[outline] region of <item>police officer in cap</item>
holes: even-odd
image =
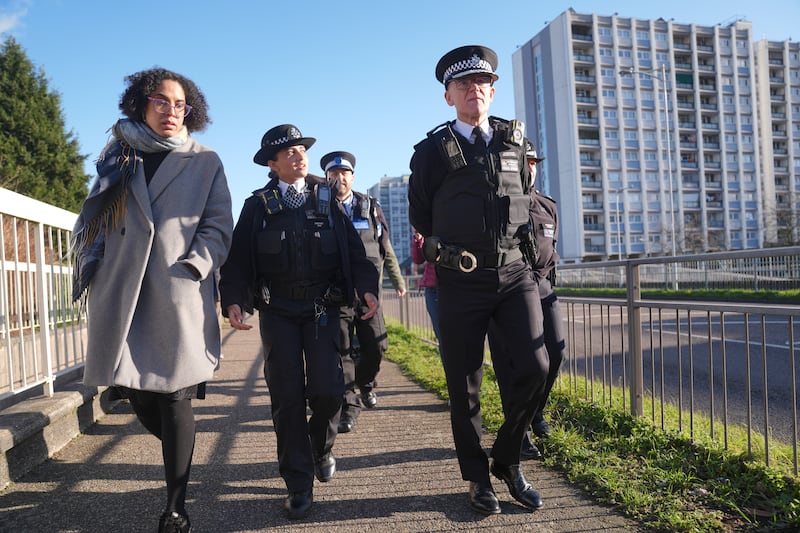
[[[341,417],[338,428],[339,433],[349,432],[354,429],[362,407],[373,408],[377,405],[377,396],[373,389],[377,386],[376,378],[384,354],[388,347],[387,334],[382,313],[378,312],[368,320],[361,320],[362,307],[359,302],[356,308],[340,307],[342,356],[345,386]],[[407,288],[389,237],[388,227],[382,208],[375,198],[353,190],[356,157],[347,151],[335,151],[322,156],[320,164],[330,184],[334,184],[340,204],[358,232],[364,245],[367,256],[377,269],[380,282],[385,263],[392,282],[399,296],[404,295]],[[361,394],[356,393],[357,386]],[[352,341],[355,337],[357,346]]]
[[[456,109],[456,119],[434,129],[416,147],[410,163],[409,214],[412,225],[425,237],[425,257],[436,264],[439,298],[440,344],[451,404],[451,424],[462,477],[469,482],[469,503],[476,512],[489,515],[502,511],[489,477],[490,473],[506,484],[512,497],[528,509],[538,509],[543,503],[537,491],[528,483],[520,467],[520,444],[534,413],[534,401],[543,388],[549,366],[543,346],[541,308],[536,281],[530,273],[533,260],[530,217],[530,176],[525,161],[524,127],[521,123],[488,116],[495,90],[497,55],[485,46],[461,46],[442,57],[436,67],[436,78],[445,86],[444,100]],[[505,376],[511,385],[508,409],[491,451],[491,464],[481,445],[480,387],[482,378],[484,342],[490,320],[495,320],[510,349],[498,355],[509,360],[502,366],[513,369],[513,375]]]
[[[351,222],[340,211],[325,180],[309,174],[306,150],[316,142],[314,138],[304,137],[294,125],[284,123],[267,131],[254,158],[254,163],[271,168],[270,181],[246,200],[234,230],[230,255],[221,269],[220,292],[223,311],[235,329],[246,330],[252,327],[244,322],[244,313],[258,309],[260,330],[265,357],[264,372],[270,393],[272,416],[277,442],[279,471],[289,491],[284,506],[289,518],[301,518],[307,514],[313,502],[313,477],[324,483],[334,475],[336,464],[332,449],[336,437],[344,385],[339,352],[339,306],[351,306],[356,293],[366,309],[362,319],[367,320],[378,312],[376,269],[366,257],[363,245]],[[307,420],[307,404],[313,414]]]
[[[560,366],[564,358],[565,344],[562,327],[562,319],[559,302],[553,290],[557,265],[559,258],[556,248],[558,225],[557,206],[555,200],[534,188],[531,193],[533,199],[531,215],[534,229],[533,233],[537,252],[533,272],[538,283],[543,315],[544,340],[549,362],[549,371],[542,396],[537,398],[535,402],[537,407],[532,422],[532,432],[541,439],[550,436],[551,428],[544,418],[543,412],[547,399],[557,377]],[[499,352],[508,349],[496,325],[492,322],[488,338],[494,367],[498,376],[508,376],[511,370],[502,371],[497,367],[508,359],[494,356]],[[521,457],[525,459],[542,459],[542,453],[532,441],[530,428],[524,436],[521,446]],[[546,158],[539,157],[532,143],[528,142],[526,156],[528,166],[531,176],[531,182],[535,184],[538,164]],[[509,402],[509,384],[498,380],[501,398],[505,407]]]

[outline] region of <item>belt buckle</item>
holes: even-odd
[[[458,263],[459,270],[465,273],[469,273],[473,271],[477,268],[477,259],[475,255],[470,252],[466,250],[462,250],[460,256],[461,256]],[[470,265],[465,267],[463,263],[464,259],[470,260]]]

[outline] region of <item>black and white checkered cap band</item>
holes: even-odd
[[[290,128],[286,136],[273,140],[268,143],[271,146],[275,146],[284,144],[288,142],[293,139],[298,139],[302,138],[301,132],[295,128]]]
[[[476,73],[485,73],[494,74],[491,64],[486,60],[479,58],[477,54],[475,54],[471,57],[457,62],[446,69],[443,76],[443,80],[445,85],[450,81],[456,77],[461,77],[465,75]]]

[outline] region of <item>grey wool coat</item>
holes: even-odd
[[[211,379],[220,355],[220,334],[215,302],[215,273],[228,255],[233,227],[230,193],[222,164],[216,153],[189,138],[187,142],[167,155],[147,186],[143,166],[139,158],[127,195],[124,217],[106,237],[105,252],[89,285],[88,296],[88,337],[84,381],[88,385],[118,385],[145,391],[170,392]]]

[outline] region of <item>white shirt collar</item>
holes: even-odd
[[[278,186],[282,195],[286,195],[286,191],[289,186],[293,186],[299,193],[305,190],[306,186],[305,178],[299,178],[294,184],[290,184],[279,179]]]
[[[456,118],[454,129],[463,136],[473,142],[472,133],[474,129],[474,126],[468,124]],[[477,126],[480,128],[487,143],[491,141],[493,134],[493,130],[490,128],[488,118]]]

